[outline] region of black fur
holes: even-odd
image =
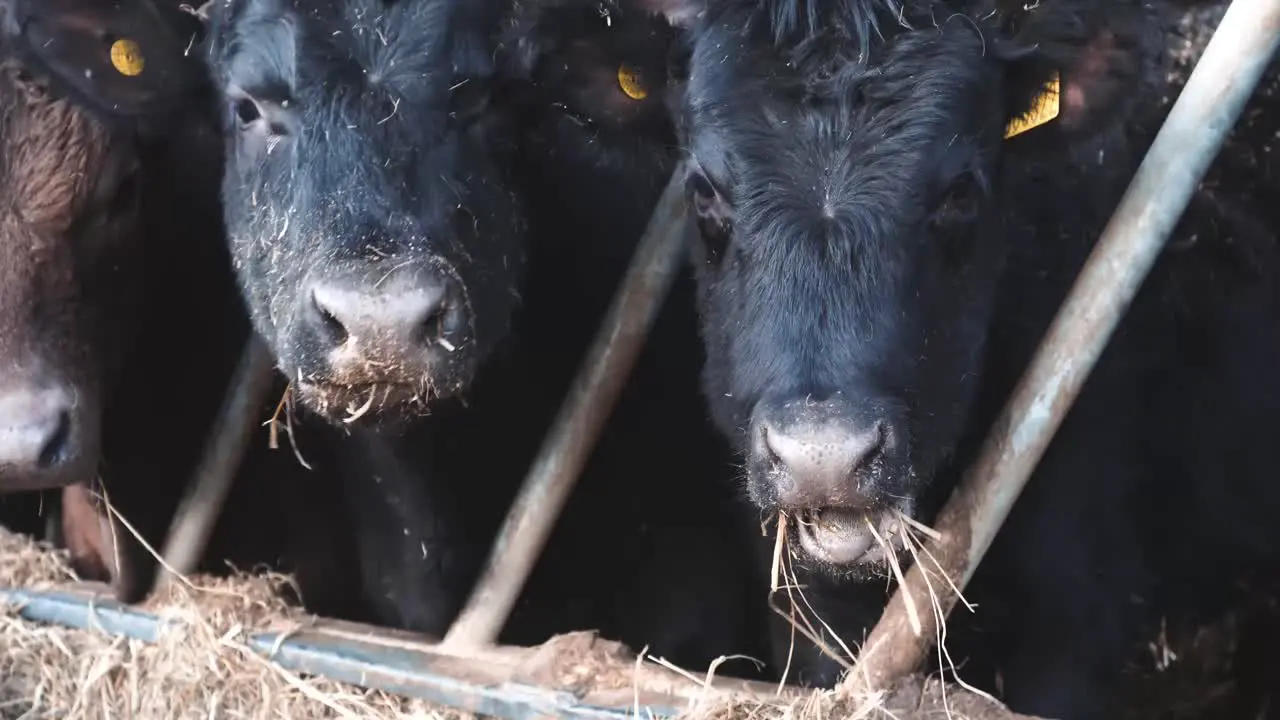
[[[305,4],[269,1],[220,3],[212,17],[210,50],[216,78],[227,99],[223,113],[231,162],[223,188],[236,265],[254,322],[305,403],[335,422],[351,415],[374,391],[393,390],[359,420],[370,427],[410,420],[424,413],[429,399],[463,392],[477,367],[507,332],[522,268],[521,211],[498,169],[506,133],[501,116],[487,107],[493,79],[492,36],[497,24],[496,3],[333,1]],[[429,369],[371,359],[362,369],[343,372],[330,360],[332,318],[317,317],[311,290],[316,282],[344,282],[367,291],[406,269],[439,272],[465,288],[456,302],[462,315],[449,347],[425,350]]]

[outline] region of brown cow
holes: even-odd
[[[201,26],[171,2],[66,0],[0,2],[0,363],[0,492],[62,489],[62,540],[72,551],[75,569],[87,578],[113,581],[120,600],[139,601],[150,589],[156,562],[134,534],[160,548],[182,490],[198,458],[248,327],[227,252],[220,209],[221,142],[206,70],[187,50]],[[338,538],[330,521],[307,524],[307,513],[282,513],[281,500],[295,507],[323,507],[322,486],[281,495],[295,474],[275,467],[265,481],[237,487],[229,501],[235,517],[223,522],[205,562],[216,571],[225,558],[243,566],[260,561],[275,565],[289,553],[282,546],[291,537],[321,564],[328,562],[327,542]],[[324,529],[320,539],[297,534],[311,526]],[[252,467],[263,468],[260,452]]]

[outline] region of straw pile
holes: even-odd
[[[110,636],[104,633],[37,624],[21,619],[13,608],[0,608],[0,718],[63,718],[67,720],[121,718],[450,718],[470,717],[459,712],[319,678],[298,676],[271,664],[245,644],[249,635],[290,620],[305,623],[308,617],[277,599],[272,589],[281,578],[249,577],[226,579],[195,577],[173,584],[141,609],[178,622],[154,644]],[[974,720],[1014,717],[988,701],[953,688],[914,679],[889,697],[857,702],[819,691],[799,701],[775,705],[705,702],[689,709],[688,716],[697,720],[852,717],[901,719],[950,717]],[[0,586],[40,589],[75,580],[61,553],[0,530]],[[626,664],[600,674],[627,673]]]
[[[143,609],[182,623],[152,644],[86,631],[36,624],[23,620],[9,607],[0,612],[0,718],[232,718],[459,718],[463,716],[419,703],[316,678],[302,678],[277,668],[249,649],[245,642],[250,633],[264,629],[270,620],[306,619],[274,596],[270,577],[219,579],[197,577],[188,584],[170,583],[164,597],[153,598]],[[43,588],[73,579],[61,553],[37,546],[26,538],[0,531],[0,584],[7,587]]]

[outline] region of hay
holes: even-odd
[[[684,716],[685,720],[824,720],[828,718],[853,720],[1038,720],[1031,717],[1012,713],[1005,707],[986,698],[932,677],[914,675],[902,680],[891,692],[868,696],[850,697],[838,691],[816,691],[789,702],[762,703],[751,701],[721,701],[693,710]]]
[[[173,582],[139,608],[169,622],[155,643],[27,621],[12,608],[0,608],[0,719],[213,718],[422,718],[464,720],[472,715],[321,678],[301,676],[273,665],[248,646],[249,635],[294,624],[304,628],[313,618],[279,599],[275,590],[284,579],[277,576],[243,576],[227,579],[194,576],[185,582]],[[704,698],[692,702],[683,715],[689,720],[801,720],[833,717],[907,720],[948,717],[971,720],[1018,717],[987,700],[933,680],[910,679],[891,694],[854,699],[834,691],[807,692],[798,697],[746,701]],[[63,554],[0,529],[0,586],[35,590],[52,588],[76,580]],[[571,678],[539,678],[564,688],[586,692],[585,685],[621,690],[636,672],[635,659],[599,648],[589,678],[576,670]],[[556,638],[528,654],[522,665],[561,669],[576,642],[573,635]]]
[[[272,587],[279,578],[255,577],[216,579],[196,576],[189,586],[177,581],[141,608],[162,618],[179,620],[153,644],[99,633],[33,623],[21,619],[11,607],[0,612],[0,718],[63,718],[67,720],[119,718],[397,718],[464,718],[468,716],[427,706],[423,703],[316,678],[302,678],[266,662],[245,643],[249,635],[285,618],[305,622],[306,616],[277,599]],[[0,531],[0,583],[7,587],[46,588],[74,579],[63,554],[37,545],[26,538]]]

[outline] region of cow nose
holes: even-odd
[[[318,281],[312,286],[310,295],[317,326],[323,338],[336,347],[350,341],[377,348],[384,354],[394,355],[409,354],[426,349],[434,344],[448,345],[448,337],[458,331],[460,309],[452,282],[441,276],[426,276],[419,274],[410,282],[401,282],[388,287],[362,287],[340,281]]]
[[[40,476],[56,475],[67,467],[74,465],[80,456],[73,425],[74,393],[64,387],[49,388],[19,388],[0,393],[0,489],[6,488],[11,477],[16,483],[33,487],[45,485]]]
[[[850,422],[804,423],[782,425],[763,420],[759,431],[767,460],[776,478],[775,489],[779,506],[795,508],[817,508],[857,504],[857,478],[874,464],[884,449],[886,438],[885,423],[877,422],[860,426]]]

